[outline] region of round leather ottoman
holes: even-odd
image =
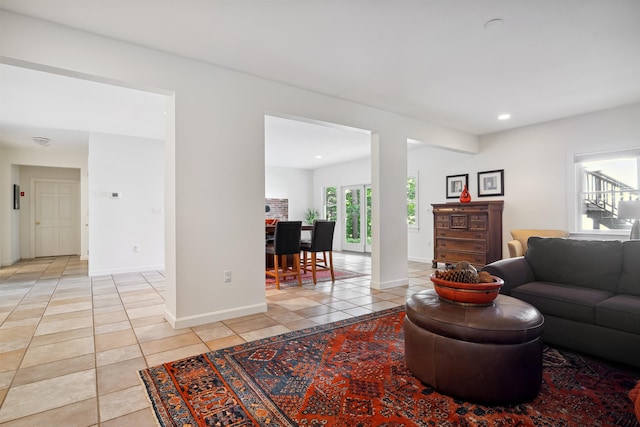
[[[542,343],[540,338],[543,328],[544,318],[538,310],[526,302],[500,294],[490,306],[468,306],[441,301],[434,290],[427,290],[415,294],[407,299],[404,324],[405,342],[405,356],[407,367],[418,379],[444,394],[474,402],[492,404],[506,404],[523,402],[534,398],[540,390],[542,378]]]

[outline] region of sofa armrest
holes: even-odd
[[[487,272],[504,280],[504,284],[499,293],[509,295],[512,289],[521,285],[535,280],[534,274],[530,266],[524,257],[515,257],[496,261],[485,266],[481,269]]]
[[[516,257],[523,256],[524,254],[524,250],[520,241],[516,240],[512,240],[507,243],[510,258],[514,258]]]

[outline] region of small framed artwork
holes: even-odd
[[[446,176],[446,198],[451,199],[455,198],[459,198],[462,191],[465,185],[468,186],[468,174],[462,174],[460,175]]]
[[[20,208],[20,186],[15,184],[13,186],[13,209],[15,210],[19,210]]]
[[[478,184],[478,197],[497,196],[504,196],[504,170],[491,170],[493,171],[478,172],[477,176]]]

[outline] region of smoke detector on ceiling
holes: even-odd
[[[50,138],[42,137],[34,137],[32,138],[34,142],[35,143],[41,146],[45,147],[49,146]]]

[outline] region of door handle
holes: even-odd
[[[35,223],[36,225],[40,225],[40,221],[36,221]]]

